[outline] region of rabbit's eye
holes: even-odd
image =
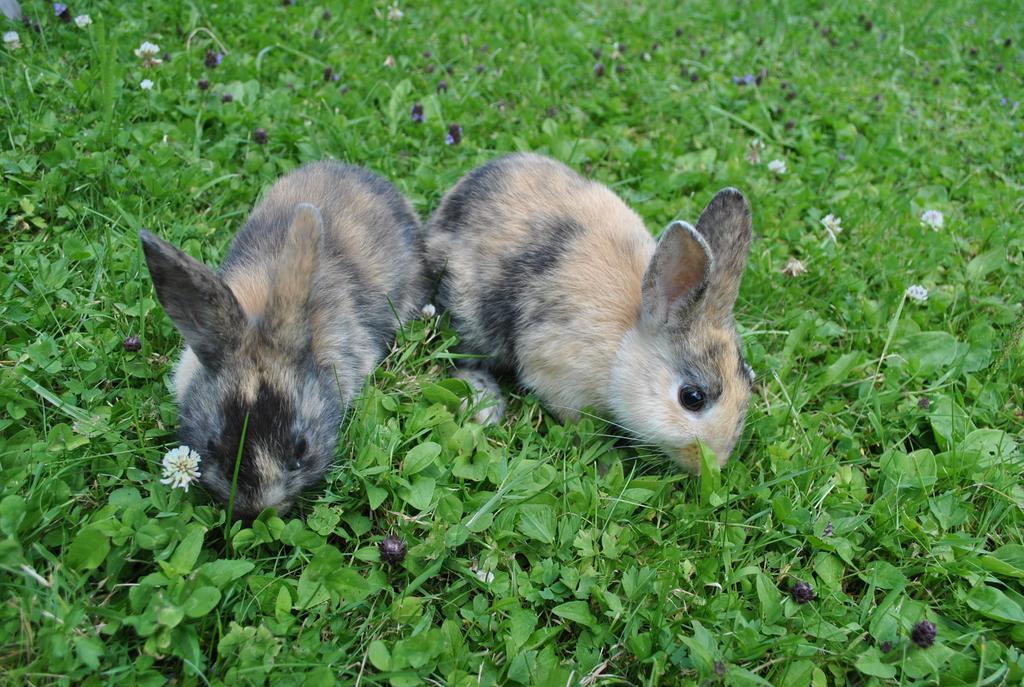
[[[302,437],[297,440],[295,447],[295,451],[293,459],[293,469],[297,469],[301,468],[304,457],[308,448],[306,438]]]
[[[700,388],[689,385],[683,385],[679,391],[679,401],[682,406],[688,410],[695,412],[700,411],[705,406],[706,400],[705,393]]]

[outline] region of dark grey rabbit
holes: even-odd
[[[419,218],[409,203],[390,182],[361,168],[328,162],[306,165],[281,178],[269,189],[231,245],[218,273],[146,231],[139,233],[159,301],[184,338],[186,345],[173,375],[180,416],[180,440],[201,454],[201,483],[218,498],[228,501],[243,422],[249,417],[235,498],[234,515],[248,520],[270,506],[284,513],[301,491],[319,481],[333,461],[339,426],[348,405],[389,349],[400,323],[417,316],[427,296]]]

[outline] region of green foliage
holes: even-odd
[[[41,31],[17,25],[22,47],[0,51],[0,226],[0,552],[2,669],[11,684],[263,685],[708,684],[764,685],[1019,684],[1024,677],[1024,514],[1021,173],[1024,157],[1020,104],[1021,16],[1017,3],[668,3],[416,3],[394,20],[383,2],[324,7],[304,2],[183,3],[165,1],[71,6],[93,18],[86,29],[56,19],[48,3],[22,3]],[[737,185],[754,205],[756,238],[736,313],[745,349],[759,379],[738,454],[720,472],[707,452],[699,480],[678,473],[659,456],[630,446],[597,420],[561,426],[528,395],[515,397],[503,425],[482,429],[463,409],[466,385],[444,377],[456,336],[442,318],[412,322],[348,416],[334,471],[285,518],[269,511],[245,528],[195,489],[186,494],[159,484],[160,458],[175,442],[176,412],[166,380],[181,341],[155,301],[136,238],[143,225],[214,265],[263,187],[302,162],[331,157],[368,166],[394,179],[425,217],[459,176],[481,162],[514,149],[548,153],[615,187],[656,231],[676,217],[692,221],[717,188]],[[390,533],[407,542],[407,556],[395,566],[381,561],[377,544]],[[146,70],[132,51],[145,39],[160,44],[164,63]],[[938,626],[935,645],[920,649],[909,636],[923,618]],[[925,209],[944,212],[946,226],[935,232],[919,221]],[[843,218],[833,243],[820,223],[828,213]],[[910,283],[930,289],[923,304],[904,297]],[[799,278],[781,273],[790,257],[808,267]],[[766,145],[759,164],[747,160],[755,137]],[[461,144],[445,145],[453,122],[464,130]],[[791,593],[798,581],[813,587],[813,600]],[[219,67],[204,66],[206,51],[225,53]],[[773,158],[787,161],[784,175],[765,169]],[[138,353],[121,345],[132,334],[142,338]],[[411,120],[412,104],[422,103],[425,122]],[[762,83],[734,84],[749,73]]]

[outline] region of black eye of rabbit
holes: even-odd
[[[680,388],[679,393],[679,402],[686,409],[694,412],[699,411],[705,406],[706,398],[704,391],[695,386],[685,385]]]
[[[295,446],[295,451],[293,459],[293,469],[298,469],[302,466],[302,461],[305,457],[306,452],[308,447],[306,439],[304,437],[298,439]]]

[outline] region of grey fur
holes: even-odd
[[[207,368],[214,370],[219,369],[227,352],[236,348],[245,322],[245,316],[227,284],[209,268],[146,230],[141,230],[140,235],[148,267],[162,304],[188,344]]]
[[[723,318],[731,316],[733,306],[737,298],[742,275],[746,267],[752,236],[751,208],[743,195],[736,188],[726,188],[717,193],[702,213],[696,225],[696,230],[705,237],[716,264],[709,281],[707,311]]]
[[[497,424],[503,416],[506,406],[506,401],[502,395],[500,386],[494,376],[489,371],[486,366],[477,366],[465,361],[453,371],[452,376],[466,381],[474,389],[473,404],[463,402],[463,410],[471,408],[475,411],[474,416],[478,423],[485,425]]]
[[[676,221],[669,225],[661,236],[653,257],[644,275],[642,290],[643,315],[655,326],[663,326],[671,322],[683,327],[703,295],[714,263],[710,250],[702,236],[689,223]]]
[[[181,441],[201,453],[201,483],[218,498],[227,502],[243,421],[250,416],[235,502],[236,517],[251,518],[270,505],[284,513],[302,490],[318,482],[334,460],[338,428],[347,408],[369,373],[389,349],[400,323],[416,317],[427,297],[419,221],[410,204],[389,182],[363,169],[325,161],[304,166],[283,177],[268,190],[234,240],[217,273],[145,231],[142,240],[157,296],[187,343],[176,372]]]

